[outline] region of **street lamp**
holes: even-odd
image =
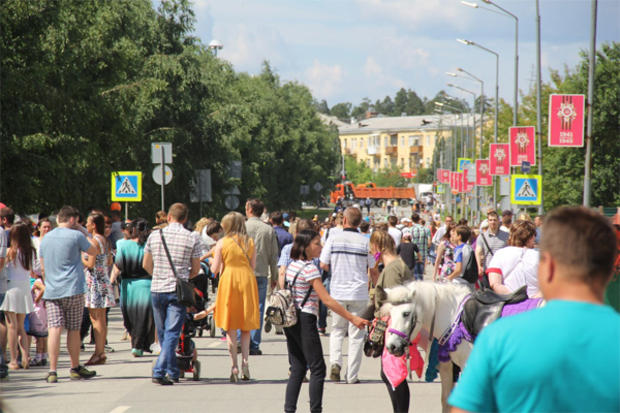
[[[499,54],[496,52],[472,41],[468,40],[460,39],[455,39],[460,43],[477,47],[496,56],[496,68],[495,91],[495,105],[494,128],[494,143],[497,143],[498,133],[498,92],[499,60]],[[464,70],[461,71],[465,72]]]
[[[462,68],[458,67],[457,70],[459,72],[464,73],[470,78],[480,83],[481,87],[480,97],[480,114],[481,118],[480,123],[480,138],[479,151],[480,151],[479,155],[479,159],[482,159],[483,153],[483,136],[484,100],[484,82],[476,76]]]
[[[481,0],[485,3],[493,6],[500,10],[503,14],[512,17],[515,21],[515,53],[514,62],[515,66],[514,71],[514,105],[513,122],[513,126],[518,126],[518,59],[519,61],[518,52],[518,31],[519,21],[518,17],[509,11],[496,4],[490,0]],[[475,8],[479,8],[478,4],[465,1],[461,1],[461,3],[469,7]],[[494,11],[490,9],[482,8],[486,10]]]
[[[209,50],[213,50],[212,51],[215,57],[217,57],[217,51],[222,49],[223,48],[223,44],[218,40],[213,39],[209,44],[208,47]]]

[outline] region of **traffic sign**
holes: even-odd
[[[458,158],[457,161],[457,166],[458,164],[457,171],[458,172],[462,172],[465,170],[465,166],[468,164],[472,164],[473,162],[473,160],[469,158]]]
[[[172,163],[172,144],[169,142],[154,142],[151,146],[152,163],[156,163],[161,164],[162,162],[162,149],[164,153],[163,163],[170,164]]]
[[[153,170],[152,177],[156,184],[161,185],[162,183],[162,172],[161,165],[157,165]],[[169,166],[165,165],[164,174],[164,185],[166,185],[170,183],[172,179],[173,175],[172,170]]]
[[[316,192],[320,192],[323,188],[322,184],[318,182],[316,182],[313,187],[313,188]]]
[[[541,201],[542,181],[541,175],[511,175],[511,204],[532,205],[540,205]]]
[[[442,184],[437,184],[436,191],[437,194],[444,194],[445,192],[444,185]]]
[[[531,170],[531,166],[530,162],[526,161],[522,161],[521,168],[523,174],[529,174]]]
[[[142,172],[138,171],[116,171],[111,174],[111,201],[132,202],[141,202],[142,198]]]

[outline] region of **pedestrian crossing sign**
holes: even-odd
[[[457,172],[462,172],[466,170],[466,166],[469,164],[473,164],[473,160],[470,158],[458,158],[457,161]]]
[[[541,175],[511,175],[511,204],[530,205],[541,205],[542,178]]]
[[[116,171],[111,174],[111,201],[130,202],[141,202],[142,198],[142,173],[139,171]]]

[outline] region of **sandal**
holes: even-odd
[[[8,363],[7,366],[9,370],[18,370],[20,369],[20,365],[17,363]]]
[[[93,365],[101,365],[106,363],[107,358],[105,354],[106,353],[102,353],[98,355],[97,354],[93,354],[89,360],[84,364],[88,366]]]
[[[238,368],[236,367],[232,367],[234,368],[231,368],[230,382],[232,383],[236,383],[239,381],[238,372]]]

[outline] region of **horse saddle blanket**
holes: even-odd
[[[482,329],[500,317],[503,309],[505,305],[519,303],[528,299],[526,286],[523,287],[509,295],[500,295],[489,289],[479,290],[473,293],[469,300],[464,304],[461,321],[474,340]]]

